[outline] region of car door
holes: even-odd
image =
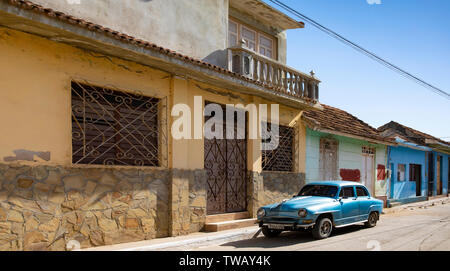
[[[347,224],[353,223],[357,221],[358,221],[359,213],[360,213],[359,208],[359,203],[355,194],[354,186],[346,186],[342,187],[339,195],[340,199],[341,209],[341,218],[338,224],[342,225]]]
[[[359,204],[359,216],[358,221],[363,221],[367,220],[372,202],[370,196],[370,195],[366,188],[362,186],[357,186],[355,187],[356,191],[357,200]]]

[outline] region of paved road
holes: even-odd
[[[426,208],[417,208],[396,213],[383,215],[375,228],[368,229],[358,225],[350,226],[346,228],[336,229],[330,238],[323,240],[313,240],[309,232],[289,232],[283,233],[278,238],[269,239],[262,236],[252,239],[232,242],[216,246],[202,247],[194,250],[208,251],[215,250],[287,250],[291,251],[312,250],[310,251],[321,250],[329,251],[360,250],[405,251],[416,251],[441,250],[450,251],[450,204],[440,205]]]

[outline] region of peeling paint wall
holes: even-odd
[[[132,36],[136,37],[199,59],[208,59],[225,63],[226,59],[222,51],[226,48],[227,42],[228,6],[228,0],[124,0],[105,0],[101,1],[81,0],[79,4],[70,4],[64,0],[57,1],[51,0],[32,0],[36,3],[92,22]]]
[[[140,91],[144,94],[156,97],[168,96],[170,87],[170,79],[167,74],[144,66],[96,54],[46,40],[35,36],[4,28],[0,28],[0,93],[0,121],[2,128],[0,135],[0,162],[22,162],[30,164],[39,163],[66,165],[71,165],[71,99],[70,94],[71,80],[87,81],[103,86],[111,86],[128,91]]]
[[[306,127],[306,183],[320,180],[320,169],[319,165],[320,153],[320,138],[331,138],[338,141],[338,163],[336,176],[339,176],[339,180],[361,181],[362,167],[362,146],[369,146],[375,148],[373,171],[373,175],[375,196],[386,196],[387,192],[387,179],[377,180],[377,165],[386,165],[386,146],[379,144],[371,144],[366,141],[314,131]]]
[[[409,181],[409,163],[421,165],[422,176],[421,177],[422,182],[421,185],[421,194],[426,197],[427,193],[428,181],[426,177],[427,164],[426,163],[426,152],[418,150],[411,149],[399,146],[394,147],[390,147],[389,164],[392,172],[391,177],[391,185],[390,198],[397,199],[401,199],[405,198],[416,197],[416,183]],[[405,180],[400,182],[397,175],[399,164],[405,164]]]
[[[390,198],[395,199],[403,199],[416,197],[416,182],[410,181],[411,177],[409,172],[410,164],[414,164],[421,165],[421,196],[428,196],[428,177],[430,174],[428,166],[428,157],[427,159],[428,152],[421,150],[414,149],[401,146],[397,146],[393,147],[390,147],[388,164],[390,169],[392,172],[390,180],[391,184],[390,194]],[[437,161],[437,155],[442,156],[442,166],[441,170],[442,186],[442,194],[444,195],[448,193],[449,165],[449,160],[450,155],[442,154],[444,153],[433,152],[433,189],[431,194],[434,196],[437,195],[437,181],[436,183],[437,169],[436,165]],[[399,164],[405,165],[405,181],[400,181],[398,178],[398,172]]]
[[[97,171],[118,174],[128,170],[134,174],[144,171],[153,177],[145,181],[158,182],[158,188],[164,191],[164,205],[139,206],[150,215],[158,209],[169,215],[161,233],[148,235],[143,233],[155,222],[147,220],[148,216],[130,217],[128,227],[125,220],[125,228],[138,229],[139,233],[128,240],[123,239],[115,223],[121,222],[110,217],[111,205],[102,209],[102,213],[94,213],[96,207],[85,207],[91,219],[104,219],[83,235],[85,246],[108,244],[168,235],[175,236],[200,230],[204,224],[206,206],[204,169],[204,140],[173,140],[168,133],[169,169],[104,166],[72,165],[71,81],[75,80],[126,91],[138,91],[145,95],[159,98],[168,97],[168,108],[177,103],[184,103],[194,109],[194,96],[199,95],[205,100],[223,104],[272,104],[266,100],[172,75],[155,69],[116,58],[97,54],[21,32],[5,28],[0,28],[0,121],[2,128],[0,135],[0,206],[6,215],[7,239],[4,249],[20,250],[31,244],[25,243],[23,227],[26,223],[33,223],[33,216],[44,217],[36,226],[52,221],[51,228],[46,228],[45,236],[38,233],[29,238],[36,238],[29,249],[44,249],[44,245],[53,249],[62,250],[65,244],[60,240],[55,248],[50,244],[58,228],[65,223],[61,214],[57,217],[41,216],[42,209],[28,208],[10,202],[15,196],[34,206],[36,200],[47,205],[49,195],[59,192],[60,209],[65,201],[86,202],[90,196],[85,185],[88,181],[96,183],[101,181],[102,177],[92,173]],[[261,174],[261,153],[259,140],[248,140],[248,170]],[[280,124],[294,126],[301,116],[301,110],[280,106]],[[280,187],[271,183],[267,188],[280,190],[280,195],[297,189],[300,182],[292,184],[297,175],[293,173],[284,175]],[[42,170],[48,172],[60,170],[64,173],[57,176],[58,188],[54,184],[48,185],[47,179],[15,171],[16,167],[31,172]],[[251,215],[255,216],[260,203],[264,201],[264,187],[254,189],[248,204]],[[299,151],[294,161],[296,172],[300,177],[304,172],[304,152]],[[79,216],[75,213],[75,218],[71,238],[81,232],[82,223],[76,220]],[[122,193],[124,189],[113,184],[108,191],[108,197],[114,197],[114,192]],[[68,173],[75,172],[83,177],[70,179],[62,185],[60,180],[68,178]],[[143,190],[150,192],[155,189],[136,186],[133,193]],[[97,226],[103,227],[107,235],[93,232]],[[136,209],[132,202],[138,198],[125,197],[133,205],[125,208]],[[77,188],[78,194],[71,192],[72,185],[84,184]],[[9,216],[16,213],[20,222],[10,220]],[[300,129],[299,138],[305,138],[304,130]],[[303,150],[304,141],[299,140],[299,149]],[[165,182],[158,181],[160,172]],[[45,190],[44,197],[40,193],[41,187]],[[286,182],[294,188],[285,188]],[[168,132],[172,123],[168,122]],[[76,212],[78,206],[70,212]],[[192,113],[192,124],[195,121]]]
[[[3,126],[0,135],[0,162],[22,162],[26,164],[42,163],[52,165],[71,165],[71,91],[71,79],[130,92],[138,91],[144,95],[160,98],[169,97],[168,106],[183,102],[194,109],[194,96],[202,96],[204,100],[225,104],[273,104],[266,100],[237,92],[218,88],[191,80],[173,76],[167,73],[127,61],[86,51],[21,32],[0,27],[0,90],[0,121]],[[172,165],[189,163],[179,168],[203,169],[203,140],[191,140],[187,142],[180,140],[177,144],[192,150],[193,159],[185,161],[182,155],[179,162],[173,152]],[[294,125],[303,111],[280,105],[280,124],[285,125]],[[296,168],[303,173],[303,157],[298,157]],[[193,111],[191,122],[195,123]],[[171,123],[167,125],[169,132]],[[255,156],[260,156],[255,150]],[[267,111],[270,119],[270,110]],[[170,147],[175,150],[175,145]]]

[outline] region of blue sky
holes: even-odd
[[[392,120],[437,137],[450,141],[450,100],[438,95],[386,68],[306,23],[305,29],[288,30],[288,65],[304,72],[315,71],[318,78],[322,81],[320,91],[320,102],[345,110],[373,126],[378,127]],[[369,5],[366,0],[281,0],[286,4],[367,49],[424,80],[450,93],[450,0],[381,0],[381,4]]]

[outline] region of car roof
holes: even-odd
[[[361,184],[356,182],[348,181],[340,181],[336,180],[338,181],[316,181],[305,184],[308,185],[332,185],[341,187],[342,186],[365,186]]]

